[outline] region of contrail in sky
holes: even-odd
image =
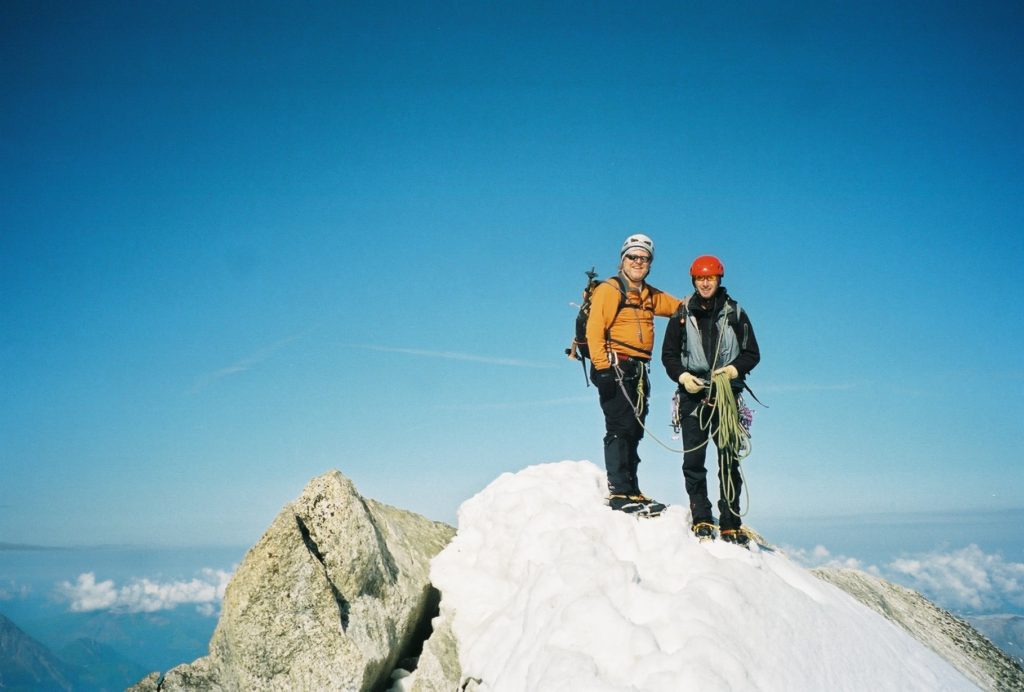
[[[569,405],[577,405],[581,403],[589,403],[596,400],[596,395],[592,396],[577,396],[537,401],[504,402],[458,405],[445,405],[433,407],[439,410],[481,410],[518,409],[522,408],[531,409],[542,407]]]
[[[793,392],[816,391],[843,391],[855,389],[859,386],[854,383],[828,384],[822,384],[809,383],[805,384],[767,384],[755,387],[755,392],[759,391],[772,392]]]
[[[191,389],[191,393],[196,393],[218,380],[248,371],[259,364],[267,360],[286,346],[307,336],[313,330],[311,329],[285,338],[271,344],[225,367],[199,377]]]
[[[403,348],[361,344],[347,344],[351,347],[384,352],[401,353],[426,357],[477,362],[505,366],[535,368],[545,369],[556,367],[550,364],[543,364],[516,359],[491,357],[458,352],[442,351],[435,351],[420,349]]]

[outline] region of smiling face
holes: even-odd
[[[623,255],[620,270],[632,283],[638,284],[646,277],[650,270],[651,256],[646,250],[639,248],[631,248]]]
[[[699,276],[694,278],[694,284],[698,293],[703,299],[707,299],[714,295],[719,286],[720,280],[720,276]]]

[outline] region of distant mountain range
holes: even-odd
[[[16,550],[20,551],[31,550],[47,551],[52,550],[65,550],[68,548],[56,547],[52,547],[28,544],[23,544],[0,542],[0,551],[7,550]]]
[[[147,671],[144,667],[129,660],[110,647],[94,640],[82,638],[75,640],[55,653],[22,630],[4,615],[0,614],[0,688],[7,692],[22,690],[37,692],[84,689],[100,691],[109,690],[122,690]]]

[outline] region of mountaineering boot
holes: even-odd
[[[645,517],[654,517],[660,515],[667,507],[663,504],[655,501],[640,494],[633,494],[629,495],[619,494],[613,494],[609,496],[608,505],[614,510]]]
[[[694,534],[700,542],[710,541],[715,539],[715,528],[713,524],[706,522],[698,522],[693,525],[692,530]]]
[[[645,514],[651,516],[655,516],[667,509],[666,505],[657,501],[647,497],[640,492],[637,493],[630,496],[630,498],[645,505]]]
[[[732,543],[745,548],[749,548],[750,539],[747,533],[741,528],[736,529],[721,529],[720,537],[723,542]]]
[[[631,514],[645,511],[646,507],[643,503],[639,501],[633,496],[622,494],[611,494],[608,499],[608,504],[611,509]]]

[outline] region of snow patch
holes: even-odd
[[[457,640],[464,679],[479,679],[483,690],[643,690],[666,689],[749,690],[831,689],[967,690],[977,688],[948,663],[881,616],[780,554],[753,547],[749,550],[719,542],[701,544],[691,535],[689,510],[671,506],[660,518],[644,519],[612,511],[605,504],[605,475],[589,461],[568,461],[529,467],[515,474],[504,474],[459,508],[457,537],[432,562],[431,580],[442,593],[442,614],[450,620]]]

